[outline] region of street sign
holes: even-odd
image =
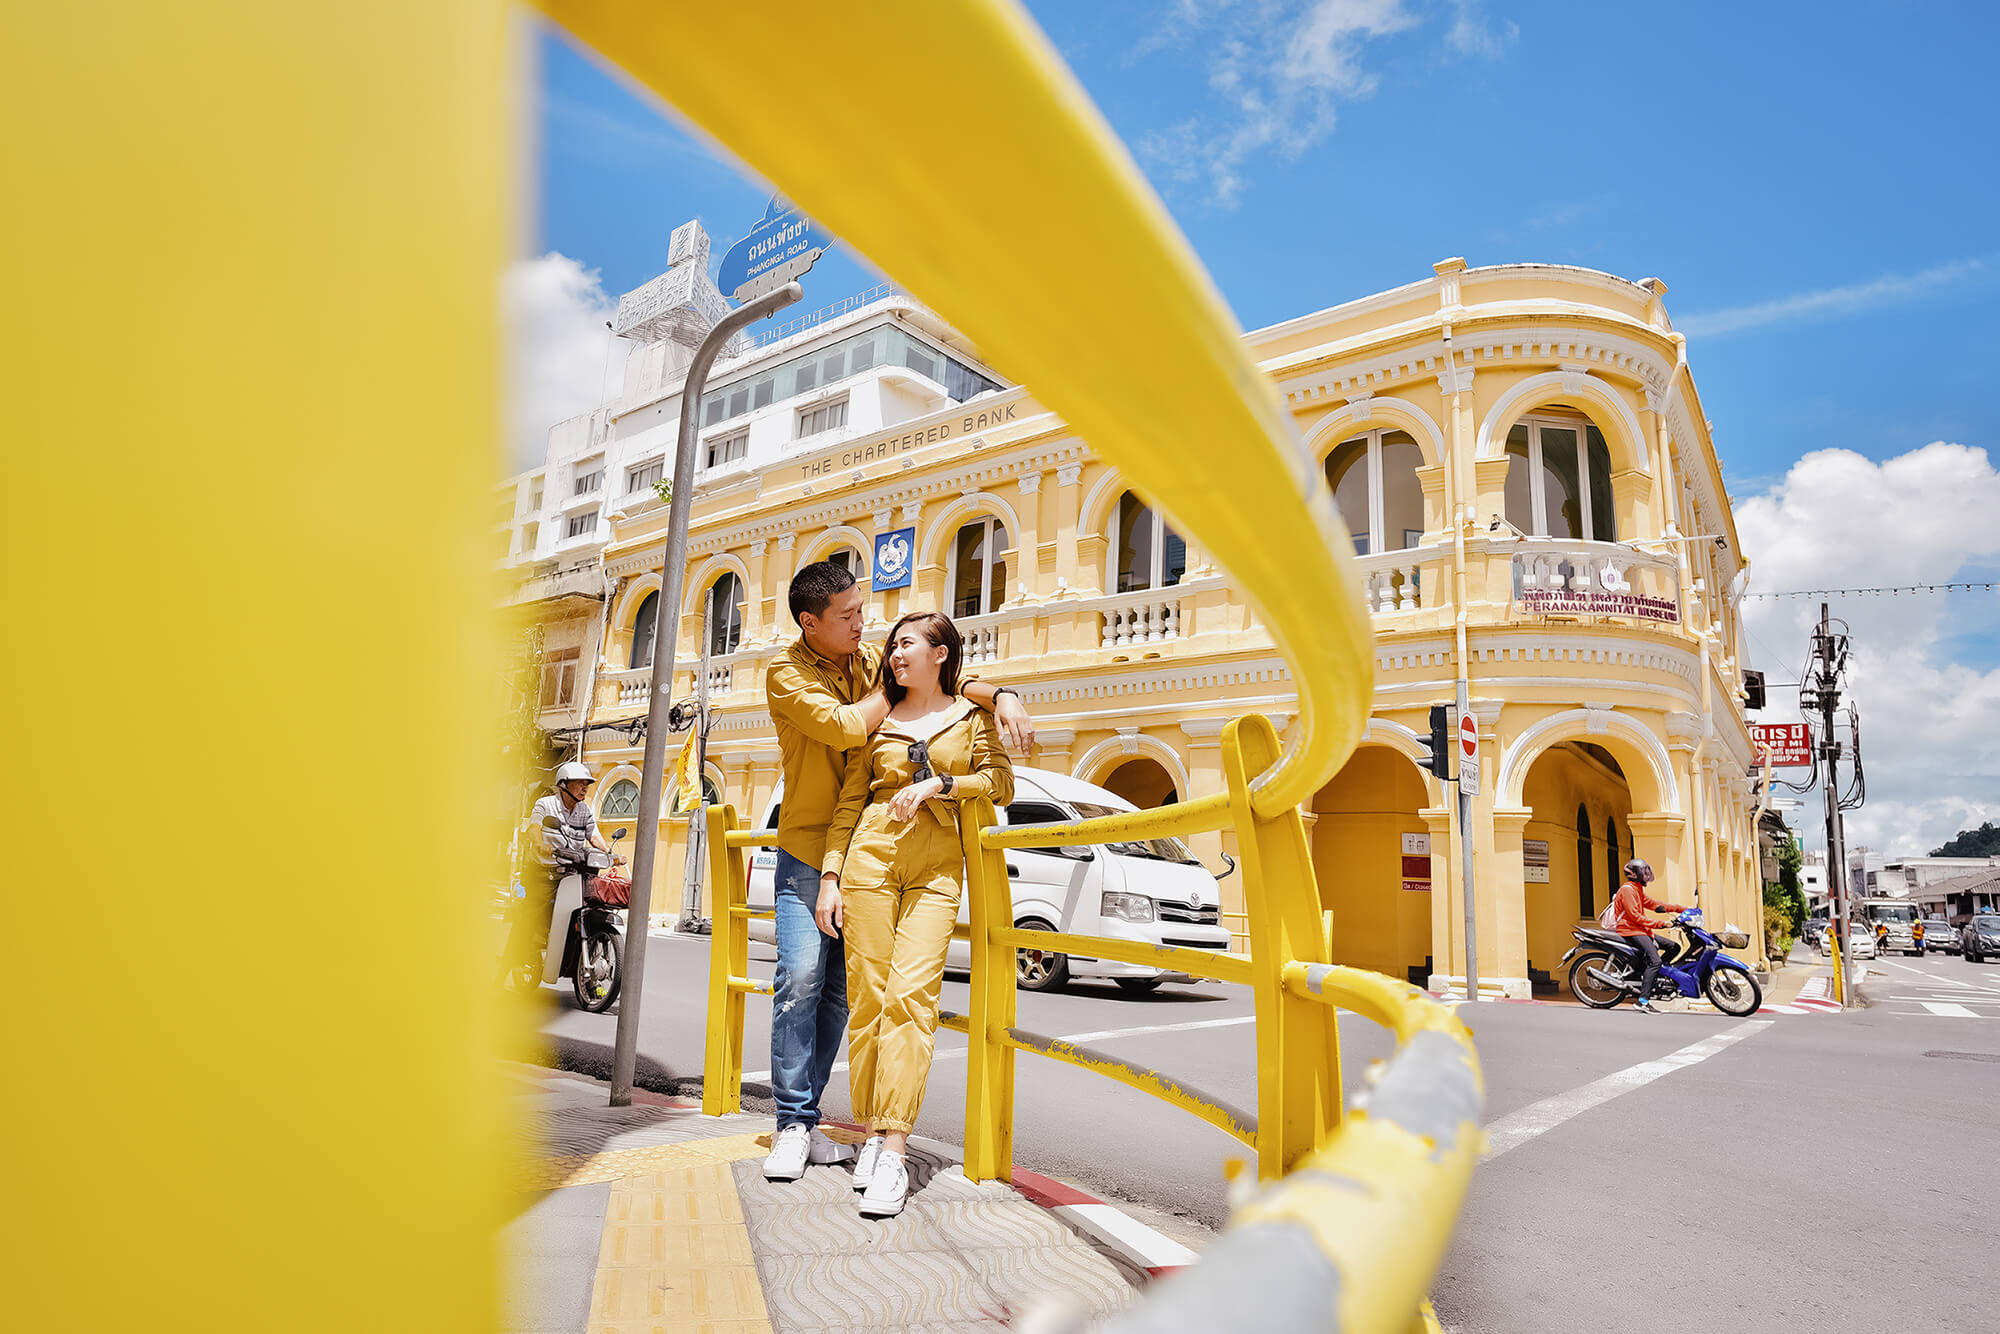
[[[774,290],[809,271],[821,254],[832,245],[832,237],[780,196],[774,195],[758,223],[724,255],[716,285],[741,302]]]
[[[1811,767],[1814,762],[1811,726],[1805,722],[1772,724],[1751,724],[1750,729],[1754,750],[1753,769],[1762,769],[1763,746],[1772,747],[1772,763],[1777,767]]]
[[[1477,796],[1480,790],[1480,767],[1478,750],[1477,718],[1468,711],[1461,714],[1459,724],[1459,741],[1460,757],[1458,778],[1461,794],[1468,796]]]

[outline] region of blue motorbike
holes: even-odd
[[[1672,919],[1685,937],[1655,936],[1663,958],[1654,986],[1654,998],[1706,996],[1718,1011],[1737,1018],[1755,1013],[1761,1005],[1761,989],[1747,965],[1722,952],[1723,941],[1703,927],[1700,909],[1688,909]],[[1640,951],[1619,934],[1599,927],[1577,927],[1572,930],[1578,943],[1565,954],[1572,994],[1591,1008],[1610,1009],[1628,999],[1637,1000],[1645,963]]]

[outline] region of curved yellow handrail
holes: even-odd
[[[1019,6],[997,0],[872,0],[866,7],[821,3],[766,4],[748,26],[737,6],[632,0],[540,0],[547,14],[682,111],[804,209],[969,335],[993,364],[1020,380],[1226,563],[1277,639],[1298,686],[1300,733],[1285,761],[1257,781],[1256,809],[1266,817],[1309,800],[1359,742],[1372,703],[1373,640],[1354,574],[1351,544],[1323,486],[1316,486],[1277,394],[1244,349],[1237,326],[1194,255],[1096,109]],[[922,86],[921,112],[866,134],[901,90]]]

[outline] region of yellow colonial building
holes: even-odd
[[[1482,982],[1516,996],[1554,989],[1572,925],[1605,907],[1626,858],[1643,855],[1661,873],[1655,892],[1761,936],[1752,758],[1742,706],[1741,552],[1711,435],[1659,282],[1540,264],[1471,269],[1451,259],[1420,281],[1245,335],[1295,421],[1300,450],[1353,533],[1376,634],[1376,708],[1363,745],[1307,814],[1337,959],[1432,985],[1463,980],[1463,914],[1452,795],[1418,766],[1428,710],[1467,685],[1485,762],[1471,827]],[[710,783],[754,819],[779,781],[779,754],[761,696],[764,666],[796,633],[784,601],[789,576],[806,561],[844,559],[871,590],[869,620],[879,629],[912,608],[945,608],[957,618],[977,674],[1018,687],[1039,728],[1032,765],[1078,775],[1147,806],[1222,790],[1218,737],[1227,718],[1255,710],[1290,725],[1296,687],[1257,614],[1234,590],[1223,554],[1202,550],[1024,387],[1008,387],[962,338],[909,298],[890,295],[751,349],[719,365],[698,410],[702,443],[673,694],[692,691],[704,637],[711,651]],[[632,488],[586,531],[603,576],[579,686],[604,817],[615,825],[636,809],[639,746],[614,726],[644,711],[667,512],[648,487]],[[657,477],[681,410],[673,343],[636,352],[623,394],[563,456],[578,475]],[[678,905],[682,857],[666,856],[653,902],[665,914]],[[1211,834],[1195,851],[1219,868],[1228,836]],[[568,496],[568,476],[539,479]]]

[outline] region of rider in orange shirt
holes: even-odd
[[[1654,901],[1644,888],[1655,879],[1653,870],[1645,860],[1634,858],[1623,867],[1624,881],[1613,900],[1614,929],[1641,953],[1645,961],[1636,1008],[1647,1013],[1655,1012],[1650,1000],[1661,962],[1661,954],[1653,935],[1657,925],[1646,912],[1677,913],[1687,910],[1682,906]]]

